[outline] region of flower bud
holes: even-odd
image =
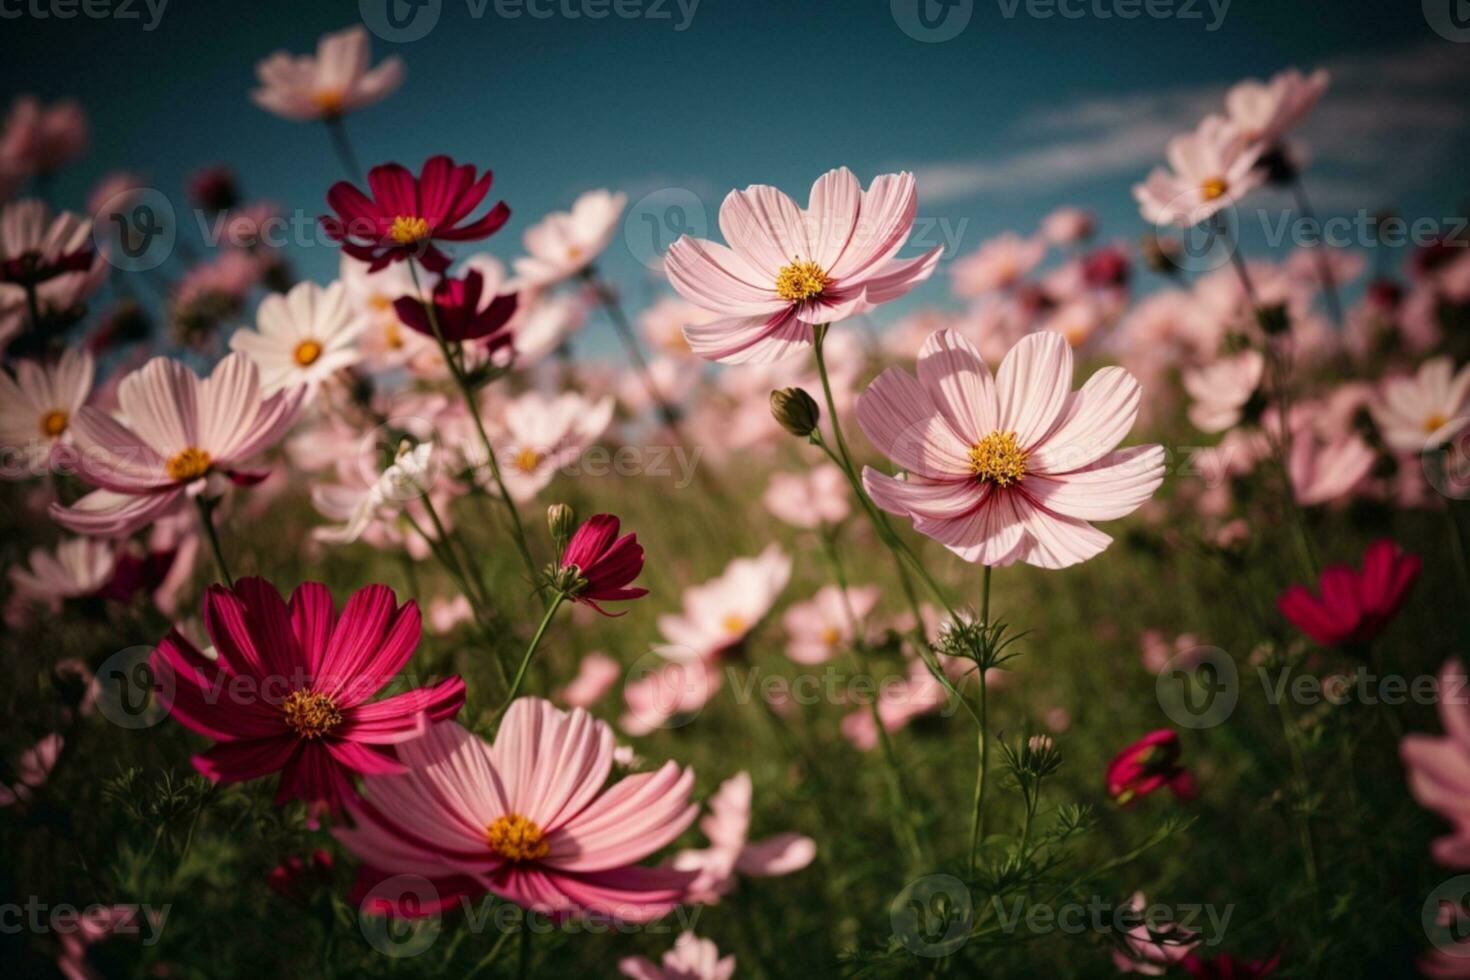
[[[772,391],[770,398],[770,403],[773,416],[784,429],[797,437],[804,438],[811,436],[817,428],[820,418],[820,410],[813,398],[800,388],[791,387]]]
[[[556,554],[560,555],[564,550],[576,526],[576,517],[574,509],[569,505],[562,503],[557,503],[549,506],[547,510],[547,521]]]

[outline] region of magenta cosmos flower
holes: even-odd
[[[1277,606],[1284,616],[1316,642],[1324,646],[1364,644],[1378,634],[1401,606],[1423,567],[1419,556],[1404,553],[1393,540],[1380,539],[1366,548],[1361,569],[1337,563],[1324,568],[1319,578],[1319,593],[1314,593],[1300,584],[1292,585],[1278,597]]]
[[[1109,764],[1106,771],[1107,792],[1119,805],[1128,806],[1141,797],[1166,786],[1182,799],[1187,800],[1194,798],[1196,790],[1193,778],[1179,763],[1182,750],[1178,733],[1168,728],[1151,732],[1118,753]]]
[[[456,165],[450,157],[441,154],[426,161],[418,178],[398,162],[373,167],[366,177],[373,197],[369,197],[348,181],[340,181],[330,188],[326,200],[338,214],[319,218],[328,236],[341,244],[345,253],[369,264],[368,272],[376,272],[391,263],[414,257],[431,272],[442,273],[450,266],[450,258],[434,243],[482,240],[497,232],[509,218],[510,210],[502,200],[477,220],[467,220],[489,192],[494,177],[489,170],[477,179],[474,165]]]
[[[256,365],[243,353],[234,353],[220,361],[208,378],[202,380],[181,362],[157,357],[123,379],[118,388],[119,411],[126,424],[95,407],[80,407],[69,425],[81,476],[98,488],[68,508],[54,502],[49,510],[53,520],[78,533],[101,536],[123,536],[148,525],[206,489],[211,478],[221,476],[234,483],[258,482],[265,474],[240,468],[276,442],[297,417],[306,392],[299,386],[263,398]]]
[[[942,252],[941,246],[909,261],[894,258],[909,236],[918,206],[914,179],[910,173],[880,175],[865,192],[850,169],[842,168],[828,172],[815,182],[805,212],[777,188],[758,184],[729,194],[722,205],[718,223],[729,247],[684,235],[670,247],[664,262],[671,284],[686,300],[720,317],[711,322],[683,327],[690,349],[704,358],[724,363],[767,363],[811,343],[814,326],[848,319],[901,296],[933,273]]]
[[[872,442],[908,474],[901,480],[865,467],[864,484],[880,508],[912,519],[916,530],[940,542],[967,561],[1003,566],[1020,560],[1044,568],[1062,568],[1096,556],[1112,539],[1088,522],[1125,517],[1149,498],[1164,478],[1164,451],[1157,444],[1114,451],[1133,425],[1140,405],[1140,386],[1124,368],[1108,367],[1095,373],[1079,391],[1072,392],[1073,351],[1061,334],[1042,332],[1026,336],[1006,355],[994,380],[979,353],[958,332],[944,329],[930,336],[918,354],[917,379],[898,368],[886,369],[857,400],[858,421]]]
[[[435,337],[435,322],[444,340],[451,343],[475,341],[488,351],[497,350],[513,342],[511,332],[504,329],[516,312],[518,296],[514,293],[486,296],[484,275],[479,270],[471,270],[462,278],[445,277],[436,284],[432,292],[435,321],[430,320],[427,306],[416,296],[403,296],[393,301],[393,308],[402,324],[425,336]]]
[[[699,807],[688,800],[695,774],[673,762],[606,786],[613,765],[614,735],[610,727],[579,709],[563,712],[540,698],[520,698],[512,704],[492,745],[451,722],[435,724],[424,738],[399,748],[410,771],[400,775],[369,775],[360,798],[347,804],[355,826],[333,832],[368,868],[359,876],[357,902],[373,897],[372,886],[386,876],[414,873],[432,881],[440,903],[379,901],[376,911],[419,917],[488,892],[539,912],[559,917],[590,913],[628,922],[648,922],[661,916],[681,902],[694,874],[636,864],[671,842],[696,818]]]
[[[571,576],[567,594],[572,601],[584,603],[605,616],[620,616],[625,613],[608,613],[597,604],[602,601],[625,601],[640,598],[649,594],[646,588],[629,586],[642,571],[645,561],[645,552],[633,532],[619,538],[620,523],[618,518],[609,514],[598,514],[583,523],[572,536],[560,560],[559,568]]]
[[[174,629],[152,654],[151,667],[167,692],[172,687],[170,714],[184,726],[218,743],[192,760],[196,768],[213,781],[231,783],[281,773],[277,804],[293,799],[325,803],[336,813],[352,792],[353,774],[382,776],[406,771],[391,747],[422,736],[431,722],[451,718],[465,702],[465,684],[459,676],[377,701],[368,701],[399,674],[419,643],[422,619],[413,600],[399,606],[390,588],[375,584],[354,592],[339,616],[326,585],[310,582],[298,586],[288,604],[268,581],[253,577],[240,579],[233,590],[212,585],[205,595],[204,623],[217,655],[208,657]]]

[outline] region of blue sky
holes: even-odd
[[[1301,137],[1314,156],[1308,180],[1324,213],[1393,207],[1407,216],[1463,213],[1463,162],[1470,147],[1470,48],[1436,34],[1417,2],[1288,3],[1260,0],[1150,0],[1186,14],[1165,19],[1100,17],[1130,0],[1062,0],[1081,17],[1043,16],[1048,0],[972,0],[967,26],[949,41],[924,44],[901,27],[916,0],[699,0],[690,19],[675,0],[618,0],[639,17],[568,18],[599,0],[441,0],[437,23],[423,38],[399,45],[374,36],[374,57],[397,53],[407,62],[407,83],[393,98],[348,120],[364,164],[396,158],[413,166],[438,151],[491,168],[514,217],[488,250],[511,259],[525,225],[594,186],[626,190],[632,202],[689,200],[691,221],[713,220],[725,191],[754,182],[775,183],[802,200],[813,178],[832,166],[849,165],[863,178],[905,167],[920,175],[921,217],[960,254],[1007,227],[1026,232],[1061,202],[1086,205],[1100,215],[1105,235],[1134,237],[1144,229],[1128,191],[1161,157],[1165,140],[1215,106],[1230,81],[1295,65],[1333,69],[1334,88]],[[168,3],[151,31],[145,0],[127,0],[140,19],[25,17],[4,22],[3,91],[80,97],[93,119],[93,151],[54,185],[55,202],[77,208],[94,180],[109,169],[135,169],[178,204],[185,176],[200,165],[224,161],[237,170],[249,195],[313,216],[340,169],[321,128],[278,120],[248,102],[255,61],[274,50],[309,51],[321,33],[362,21],[355,2]],[[603,264],[635,296],[650,287],[638,255],[649,235],[636,211]],[[324,281],[336,270],[335,250],[312,245],[292,255],[299,272]],[[52,8],[53,0],[2,0],[0,13]],[[918,299],[942,299],[941,276]],[[551,17],[530,17],[525,2],[544,4]]]

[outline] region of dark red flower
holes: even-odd
[[[1229,954],[1224,954],[1205,960],[1191,952],[1181,963],[1190,975],[1201,980],[1257,980],[1274,974],[1280,964],[1281,954],[1278,952],[1265,959],[1253,961],[1240,960]]]
[[[112,577],[96,594],[101,598],[124,603],[140,592],[152,592],[164,581],[176,558],[176,550],[150,551],[142,555],[125,546],[119,552],[115,560]]]
[[[1106,776],[1107,792],[1118,803],[1127,807],[1139,798],[1167,786],[1181,799],[1191,799],[1197,794],[1193,778],[1179,763],[1182,749],[1177,732],[1169,729],[1161,729],[1149,733],[1117,754],[1107,767]]]
[[[1087,285],[1094,288],[1104,288],[1121,287],[1128,283],[1132,271],[1127,254],[1122,248],[1115,246],[1106,246],[1088,253],[1082,260],[1082,272]]]
[[[207,212],[214,213],[231,210],[239,205],[241,198],[239,186],[234,174],[229,168],[223,165],[212,165],[197,170],[188,178],[188,195],[196,205]]]
[[[1380,539],[1369,546],[1365,552],[1361,569],[1339,564],[1326,567],[1319,577],[1319,595],[1298,584],[1291,586],[1278,597],[1277,606],[1284,616],[1315,641],[1325,646],[1362,644],[1376,636],[1401,606],[1420,572],[1423,563],[1418,556],[1404,553],[1391,539]]]
[[[608,613],[598,605],[597,601],[619,601],[636,599],[648,594],[648,590],[640,587],[626,587],[640,574],[645,562],[645,554],[634,533],[618,538],[620,523],[618,518],[609,514],[599,514],[592,517],[579,527],[568,543],[558,566],[568,577],[567,595],[574,601],[584,603],[605,616],[623,615]]]
[[[434,288],[432,297],[437,323],[445,341],[449,342],[482,341],[492,351],[511,343],[511,333],[502,329],[515,313],[517,305],[517,294],[494,296],[481,308],[485,280],[479,271],[471,270],[461,279],[445,277]],[[394,301],[394,309],[403,324],[416,332],[433,337],[434,331],[424,303],[414,296],[404,296]]]
[[[328,203],[338,214],[319,218],[326,233],[354,258],[370,263],[370,271],[376,271],[393,262],[415,257],[427,270],[442,274],[451,261],[434,243],[441,241],[473,241],[487,238],[502,227],[511,213],[503,200],[477,220],[465,221],[490,191],[493,176],[489,170],[477,179],[474,165],[458,166],[446,155],[429,158],[417,179],[402,164],[390,163],[374,167],[367,176],[371,199],[349,181],[338,182],[327,192]]]
[[[307,857],[290,855],[267,874],[267,885],[283,897],[303,901],[316,886],[330,884],[335,863],[332,854],[323,848],[318,848]]]

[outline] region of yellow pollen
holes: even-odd
[[[40,430],[43,435],[52,439],[60,437],[65,431],[69,423],[69,417],[67,412],[58,409],[47,412],[40,420]]]
[[[969,450],[972,471],[981,479],[992,480],[997,486],[1005,487],[1023,480],[1026,473],[1025,462],[1030,452],[1019,446],[1014,432],[1003,432],[997,431],[989,434]]]
[[[779,271],[776,283],[776,291],[781,298],[790,302],[800,302],[821,296],[833,281],[816,262],[794,260]]]
[[[167,461],[166,468],[169,477],[176,482],[188,482],[204,476],[209,471],[212,461],[211,455],[205,450],[191,446],[182,450]]]
[[[404,346],[405,342],[401,329],[397,323],[388,323],[385,333],[385,342],[388,348],[394,350],[400,349]]]
[[[513,461],[516,468],[525,473],[533,473],[544,458],[542,454],[531,448],[524,448],[517,453]]]
[[[282,710],[286,723],[303,738],[313,740],[331,732],[342,722],[343,718],[334,699],[327,695],[305,689],[300,689],[291,693],[282,704]]]
[[[402,245],[408,245],[413,244],[429,236],[429,224],[423,217],[400,215],[394,218],[389,233],[390,239]]]
[[[393,306],[393,300],[388,296],[384,294],[375,294],[370,298],[369,302],[373,309],[378,312],[385,312]]]
[[[1423,426],[1424,433],[1434,433],[1445,424],[1448,420],[1443,414],[1436,412],[1427,417],[1424,421]]]
[[[568,247],[567,252],[568,261],[578,261],[584,256],[584,250],[579,246],[573,245]]]
[[[323,349],[321,344],[313,340],[304,340],[297,345],[294,351],[294,359],[299,366],[306,367],[314,363],[321,355]]]
[[[345,94],[339,87],[320,90],[313,94],[312,101],[324,115],[336,115],[341,113],[345,104]]]
[[[733,613],[724,617],[722,621],[722,626],[727,633],[734,635],[746,632],[748,624],[744,617]]]
[[[486,829],[486,838],[491,850],[509,861],[534,861],[545,857],[550,852],[550,845],[540,827],[526,817],[516,814],[506,814],[497,818]]]
[[[1224,195],[1229,190],[1229,184],[1225,179],[1218,177],[1212,177],[1203,182],[1200,189],[1203,200],[1212,201]]]
[[[821,635],[822,642],[826,645],[831,646],[835,646],[841,641],[841,631],[834,626],[828,626],[823,631]]]

